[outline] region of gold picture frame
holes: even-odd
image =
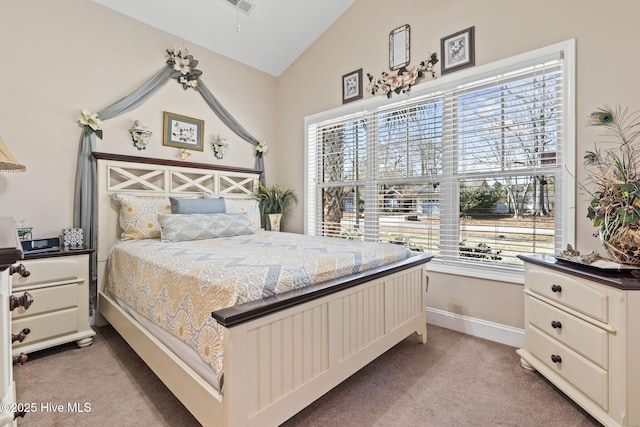
[[[204,121],[202,120],[168,112],[164,112],[163,129],[163,145],[166,146],[198,151],[204,151]]]

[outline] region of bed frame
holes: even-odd
[[[412,333],[417,332],[419,342],[426,343],[426,303],[427,279],[425,267],[431,256],[418,256],[381,268],[211,313],[224,329],[224,386],[222,394],[205,381],[102,292],[105,283],[106,261],[111,247],[119,237],[118,212],[110,194],[119,191],[148,196],[197,194],[207,191],[229,198],[251,198],[259,177],[260,171],[183,162],[98,153],[93,153],[97,163],[98,223],[98,310],[202,425],[209,426],[275,426],[282,423]]]

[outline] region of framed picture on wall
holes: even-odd
[[[342,80],[342,98],[343,104],[357,100],[358,100],[363,98],[363,89],[362,76],[363,72],[362,68],[347,74],[343,75]]]
[[[204,121],[197,119],[168,112],[164,112],[163,129],[163,145],[166,146],[199,151],[203,151],[204,147],[203,141],[204,129]]]
[[[475,65],[474,30],[475,27],[470,27],[455,33],[441,39],[441,74],[445,74],[454,71]]]

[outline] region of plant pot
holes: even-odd
[[[640,266],[640,229],[636,227],[626,226],[618,228],[607,240],[603,240],[603,244],[605,248],[614,260],[622,264]]]
[[[277,213],[273,214],[268,214],[269,226],[271,231],[280,231],[280,229],[282,214],[280,213]]]

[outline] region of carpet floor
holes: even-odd
[[[428,325],[428,344],[419,345],[415,336],[410,336],[283,424],[287,427],[302,426],[335,427],[354,426],[427,426],[431,427],[468,426],[536,426],[557,427],[600,426],[597,422],[540,375],[522,368],[514,348],[435,326]],[[18,402],[31,404],[35,411],[18,420],[18,426],[151,426],[199,426],[197,422],[184,407],[110,326],[98,328],[93,346],[81,349],[69,344],[30,354],[27,364],[13,368]]]

